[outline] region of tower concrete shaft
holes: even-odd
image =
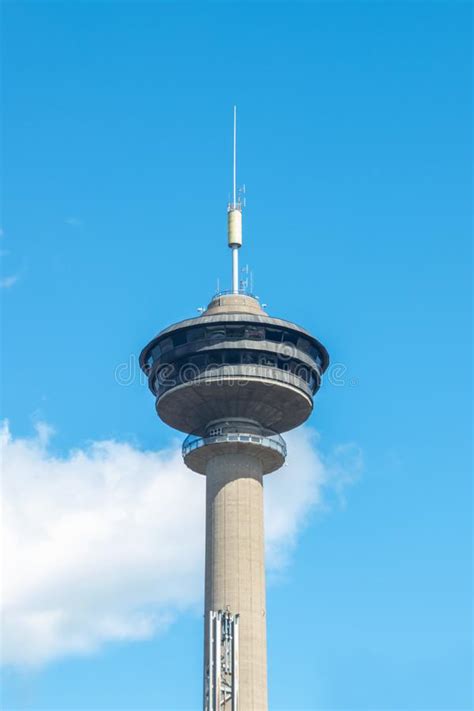
[[[208,460],[206,471],[206,547],[205,617],[206,621],[211,611],[228,609],[240,614],[239,651],[239,708],[243,711],[267,711],[267,662],[264,551],[263,492],[263,470],[261,461],[255,456],[243,452],[217,455]],[[206,624],[205,655],[205,669],[209,664],[208,627]],[[223,711],[231,711],[230,702],[223,707]]]

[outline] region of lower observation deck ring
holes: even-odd
[[[183,443],[182,452],[184,461],[189,468],[198,473],[205,474],[207,464],[212,458],[221,454],[235,454],[246,453],[254,456],[262,462],[262,474],[268,474],[280,468],[285,461],[287,452],[286,445],[282,437],[275,433],[263,435],[252,433],[226,433],[217,435],[203,437],[189,435]]]

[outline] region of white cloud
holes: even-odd
[[[112,441],[95,442],[62,458],[51,453],[51,429],[45,424],[37,425],[35,438],[14,438],[5,423],[1,435],[3,467],[2,499],[3,527],[3,613],[2,636],[3,662],[16,665],[40,665],[64,655],[91,653],[107,642],[148,638],[170,623],[183,610],[201,606],[204,530],[204,478],[187,470],[182,461],[178,441],[170,448],[159,452],[143,451],[131,444]],[[353,475],[358,463],[352,458],[341,464],[337,451],[332,457],[339,467],[324,461],[317,449],[317,436],[307,427],[287,436],[289,448],[288,466],[266,478],[266,512],[267,556],[270,570],[284,565],[311,508],[322,503],[322,486],[336,482],[341,487]]]
[[[18,281],[19,277],[19,275],[9,275],[11,276],[4,277],[0,279],[0,288],[4,289],[11,288]]]

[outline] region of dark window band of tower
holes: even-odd
[[[148,376],[150,390],[158,397],[172,387],[199,377],[203,374],[210,375],[209,371],[218,371],[227,366],[250,365],[272,368],[295,376],[305,382],[312,394],[316,393],[320,385],[321,375],[327,365],[327,355],[323,346],[316,340],[288,328],[240,322],[236,324],[223,323],[179,329],[159,336],[141,353],[141,364]],[[247,343],[247,341],[257,341],[259,345]]]

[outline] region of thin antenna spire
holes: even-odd
[[[236,209],[236,181],[237,159],[237,108],[234,104],[234,120],[233,143],[233,208]]]

